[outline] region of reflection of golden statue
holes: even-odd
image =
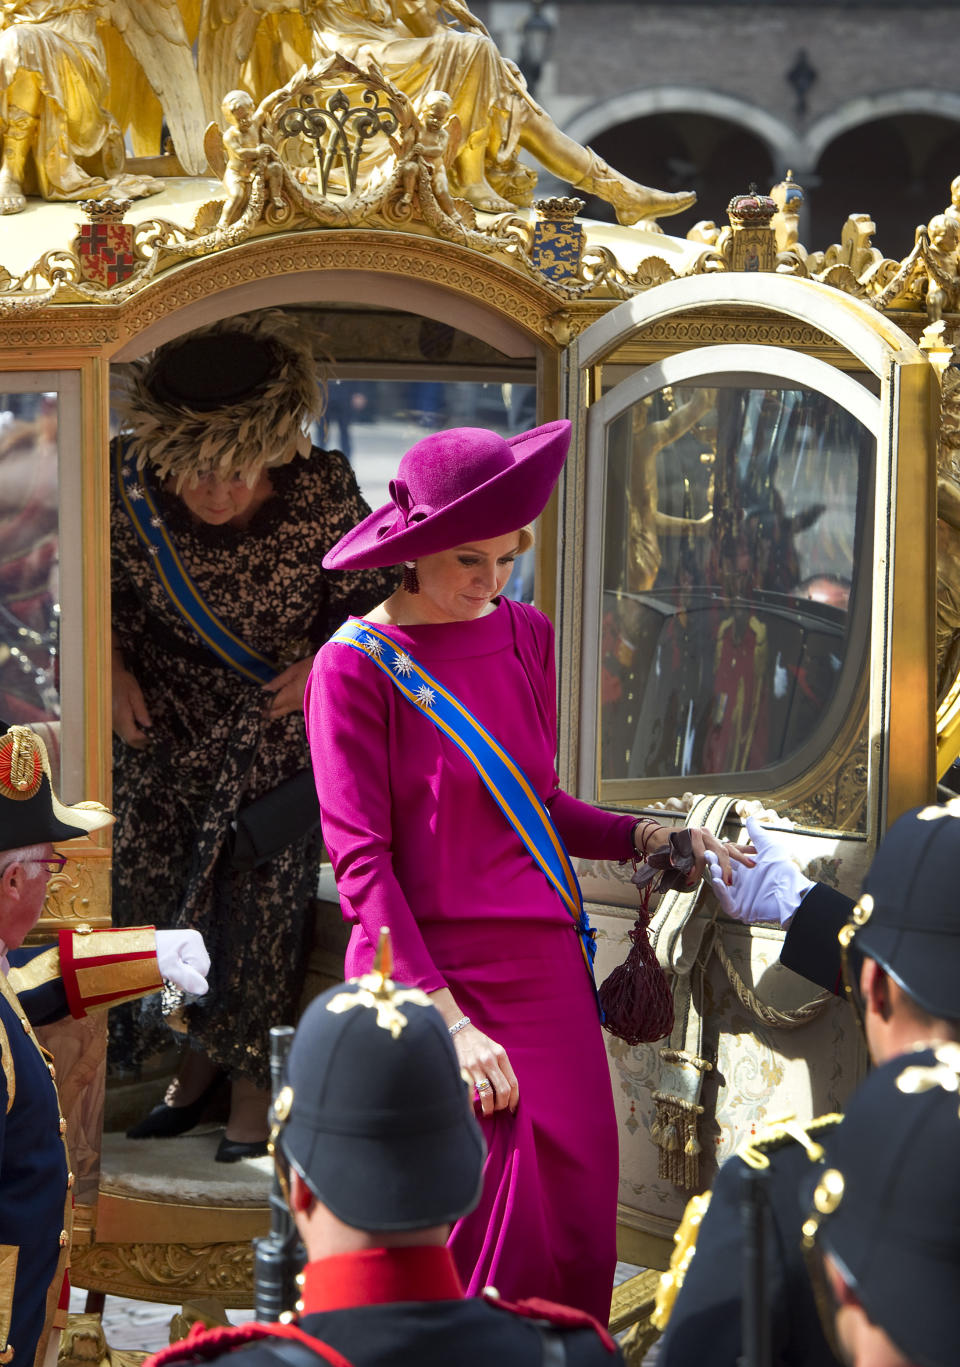
[[[629,549],[627,571],[627,588],[632,592],[643,592],[653,587],[661,562],[660,535],[684,532],[694,535],[705,535],[713,516],[712,511],[697,519],[667,515],[659,511],[659,480],[657,456],[660,452],[694,427],[714,404],[714,390],[699,388],[687,402],[679,404],[669,416],[653,422],[648,421],[646,403],[636,404],[633,410],[633,428],[629,491],[630,503]]]
[[[202,109],[189,44],[176,0],[4,0],[0,8],[0,213],[18,213],[26,207],[26,194],[38,193],[47,199],[72,200],[116,194],[136,197],[161,191],[163,183],[148,177],[123,175],[124,149],[121,127],[108,106],[109,85],[106,53],[97,30],[98,21],[112,21],[145,73],[158,98],[166,102],[168,119],[186,168],[196,172],[203,168],[196,155],[202,135]]]
[[[420,109],[431,92],[449,90],[463,138],[450,171],[452,190],[482,212],[505,213],[531,198],[530,174],[518,162],[518,150],[525,149],[554,174],[613,205],[620,221],[627,224],[680,212],[695,201],[692,193],[670,194],[639,185],[609,167],[596,154],[567,137],[532,98],[517,67],[503,58],[484,27],[459,0],[315,0],[308,6],[294,0],[203,0],[199,45],[200,74],[209,110],[216,110],[226,90],[243,83],[259,97],[285,81],[291,70],[270,69],[267,46],[278,52],[276,16],[297,14],[286,34],[286,40],[310,45],[298,55],[305,60],[325,59],[336,52],[363,67],[372,57],[387,78]],[[257,31],[263,16],[271,17],[260,36]]]

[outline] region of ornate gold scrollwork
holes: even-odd
[[[71,1280],[76,1286],[142,1299],[164,1301],[185,1296],[216,1295],[227,1308],[247,1308],[252,1304],[253,1262],[252,1246],[248,1242],[198,1245],[164,1244],[95,1244],[73,1249],[71,1255]]]

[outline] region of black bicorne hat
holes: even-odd
[[[83,836],[112,822],[114,817],[100,803],[86,802],[68,806],[60,802],[54,790],[49,760],[43,740],[27,726],[8,726],[0,721],[0,815],[0,851],[14,850]]]
[[[857,952],[873,959],[926,1011],[940,1018],[960,1020],[960,898],[956,889],[960,864],[960,798],[945,805],[933,805],[908,811],[895,822],[881,842],[863,884],[863,893],[852,916],[853,943]]]
[[[358,1229],[404,1231],[451,1223],[474,1208],[480,1196],[485,1147],[451,1038],[440,1014],[423,991],[395,985],[387,976],[389,949],[382,940],[374,972],[327,991],[312,1002],[299,1024],[288,1059],[287,1083],[274,1104],[275,1119],[282,1124],[279,1142],[285,1157],[318,1197],[344,1223]]]

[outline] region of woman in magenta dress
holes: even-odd
[[[561,791],[555,768],[556,712],[553,628],[543,613],[500,596],[517,555],[533,542],[527,525],[541,512],[560,471],[569,441],[569,423],[554,422],[507,440],[482,429],[454,429],[430,435],[408,451],[390,488],[391,501],[344,536],[323,561],[327,569],[405,564],[404,586],[358,622],[374,626],[369,653],[333,639],[316,656],[306,695],[306,716],[326,839],[346,918],[354,923],[346,959],[347,977],[369,972],[381,926],[391,929],[395,979],[428,992],[451,1028],[462,1066],[473,1076],[488,1152],[481,1205],[455,1227],[450,1242],[468,1294],[493,1283],[504,1297],[539,1296],[582,1307],[604,1322],[608,1315],[615,1263],[618,1142],[611,1087],[595,994],[572,917],[461,750],[428,716],[429,696],[418,707],[396,687],[383,663],[404,675],[412,658],[461,701],[523,770],[572,856],[625,860],[649,852],[668,838],[656,824],[592,807]],[[705,832],[695,832],[695,849],[716,848],[728,870],[730,856]]]

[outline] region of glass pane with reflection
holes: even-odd
[[[58,399],[55,393],[0,393],[0,718],[7,722],[37,724],[60,719],[59,647],[60,632],[58,492]]]
[[[601,772],[603,780],[730,774],[759,771],[799,758],[850,684],[851,670],[844,671],[856,607],[856,573],[866,491],[875,452],[874,436],[845,409],[824,395],[799,387],[774,388],[748,381],[660,389],[632,406],[613,422],[607,432],[601,660]]]

